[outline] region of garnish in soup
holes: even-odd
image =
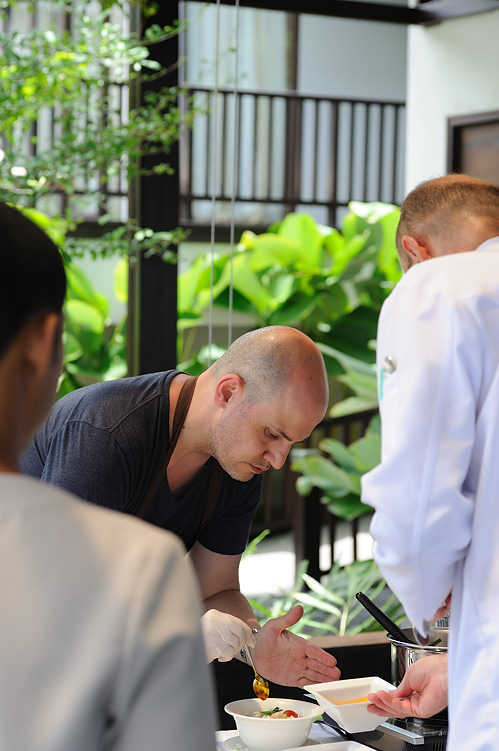
[[[262,710],[254,713],[254,717],[269,718],[285,719],[292,718],[296,718],[300,716],[294,711],[289,709],[287,710],[283,710],[278,707],[276,707],[271,710],[266,711]]]

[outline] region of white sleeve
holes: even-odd
[[[375,541],[375,557],[389,585],[401,601],[410,620],[420,633],[427,634],[427,624],[452,588],[456,568],[464,556],[471,536],[472,499],[466,494],[466,479],[474,437],[475,403],[479,380],[480,344],[471,316],[464,305],[451,306],[448,295],[426,285],[416,283],[417,279],[404,279],[385,304],[380,318],[378,336],[378,372],[385,370],[380,379],[380,406],[382,425],[382,464],[363,477],[362,500],[376,509],[370,529]],[[391,373],[384,358],[390,358],[395,368]]]
[[[197,751],[215,749],[215,724],[214,691],[202,641],[198,587],[193,571],[181,545],[172,535],[164,532],[164,539],[150,546],[149,553],[138,573],[137,581],[130,582],[131,616],[128,623],[123,623],[124,635],[123,652],[114,700],[115,724],[106,747],[118,751],[163,751],[170,748],[176,751]]]

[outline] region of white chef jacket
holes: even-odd
[[[370,529],[375,541],[375,558],[389,584],[403,604],[409,619],[421,633],[426,633],[427,623],[452,590],[449,654],[449,708],[450,730],[448,751],[499,751],[499,237],[492,238],[472,252],[458,253],[429,260],[411,267],[385,302],[379,320],[377,354],[382,435],[382,463],[362,478],[362,500],[376,509]]]

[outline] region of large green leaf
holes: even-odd
[[[354,391],[356,395],[367,400],[377,403],[377,379],[374,367],[369,373],[356,372],[352,370],[348,371],[342,376],[338,380],[345,384]]]
[[[295,598],[298,603],[311,606],[315,608],[320,608],[323,612],[328,612],[336,616],[340,616],[341,610],[336,606],[326,601],[313,596],[306,593],[296,593]]]
[[[191,265],[188,270],[181,274],[178,279],[178,307],[179,315],[192,311],[195,305],[195,301],[198,289],[200,278],[205,268],[205,256],[199,256]]]
[[[122,257],[118,262],[114,270],[113,279],[113,285],[114,293],[118,301],[124,303],[128,303],[128,291],[129,265],[128,258]]]
[[[337,495],[348,493],[355,493],[360,494],[360,479],[346,472],[324,457],[313,455],[300,458],[292,463],[293,470],[299,472],[305,471],[307,475],[297,479],[297,488],[300,493],[312,484],[313,487],[318,487],[327,491],[332,494]]]
[[[388,213],[380,219],[380,226],[382,227],[383,237],[378,253],[378,262],[380,270],[385,276],[387,280],[393,283],[398,282],[402,275],[402,272],[395,245],[395,240],[396,230],[400,216],[400,210],[396,208],[390,213]]]
[[[350,303],[347,295],[342,285],[332,277],[330,277],[326,280],[325,289],[321,299],[325,312],[329,319],[329,323],[341,318],[350,311]]]
[[[353,472],[357,469],[353,455],[351,453],[349,448],[342,442],[332,438],[325,438],[320,443],[320,447],[321,451],[328,453],[335,462],[348,472]]]
[[[355,235],[346,241],[344,240],[341,248],[335,253],[334,260],[331,270],[331,274],[339,275],[343,273],[350,262],[362,251],[365,246],[368,235],[366,230],[363,234]]]
[[[334,346],[319,341],[317,345],[324,357],[329,357],[336,360],[341,363],[345,370],[368,374],[372,372],[372,364],[368,362],[364,362],[341,350]],[[370,356],[372,360],[372,354]]]
[[[377,400],[365,399],[358,397],[348,397],[343,400],[333,405],[328,413],[330,417],[343,417],[349,415],[353,415],[367,411],[376,408],[377,404]]]
[[[280,226],[279,233],[280,236],[294,241],[301,250],[300,261],[302,266],[313,268],[314,267],[321,267],[323,239],[315,221],[312,217],[306,214],[290,213],[283,220]]]
[[[68,290],[69,294],[86,303],[97,310],[104,319],[109,315],[109,302],[105,296],[95,290],[87,276],[78,266],[71,264],[66,268],[66,272],[68,284]]]
[[[367,513],[372,512],[372,508],[362,503],[359,499],[358,495],[351,494],[340,498],[331,497],[330,495],[324,495],[321,499],[331,513],[335,516],[343,519],[347,521],[351,521],[359,517],[363,516]]]
[[[100,311],[88,303],[82,300],[68,300],[65,307],[66,317],[70,326],[79,327],[100,335],[104,332],[105,320]]]
[[[278,264],[283,268],[294,266],[299,263],[302,257],[302,249],[298,243],[288,238],[273,234],[264,234],[256,236],[251,254],[251,267],[256,272]]]
[[[254,272],[247,256],[239,256],[234,259],[233,274],[233,285],[235,289],[252,303],[261,316],[267,310],[271,310],[277,304],[272,297],[261,283],[258,277]]]
[[[360,439],[351,444],[349,448],[355,460],[356,467],[361,474],[365,473],[372,469],[379,464],[381,456],[381,436],[372,434]]]
[[[286,304],[290,299],[296,289],[296,276],[292,273],[280,273],[278,274],[269,274],[264,277],[261,276],[260,279],[266,286],[276,305],[280,306]]]
[[[309,316],[316,306],[316,301],[312,298],[304,298],[290,301],[285,305],[281,306],[271,313],[267,321],[268,325],[285,325],[296,326],[308,316]]]

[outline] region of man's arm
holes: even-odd
[[[336,665],[336,659],[320,648],[311,644],[304,639],[286,630],[299,621],[303,612],[301,606],[297,606],[285,615],[268,621],[258,633],[253,654],[257,670],[266,678],[276,683],[302,687],[310,683],[340,679],[340,672]],[[243,620],[252,628],[260,627],[249,603],[239,589],[239,571],[240,555],[231,556],[214,553],[196,542],[189,554],[198,577],[204,606],[206,610],[213,608],[229,613]]]
[[[376,509],[370,529],[375,542],[374,555],[389,585],[403,604],[408,617],[420,633],[426,635],[433,614],[453,588],[456,567],[465,555],[470,540],[473,503],[465,489],[473,443],[475,413],[473,380],[480,360],[480,340],[473,327],[472,320],[460,306],[452,307],[427,276],[420,277],[420,270],[417,266],[400,284],[384,306],[378,332],[378,365],[381,377],[380,404],[382,427],[382,463],[362,478],[362,500]],[[395,363],[395,367],[383,369],[387,359]]]

